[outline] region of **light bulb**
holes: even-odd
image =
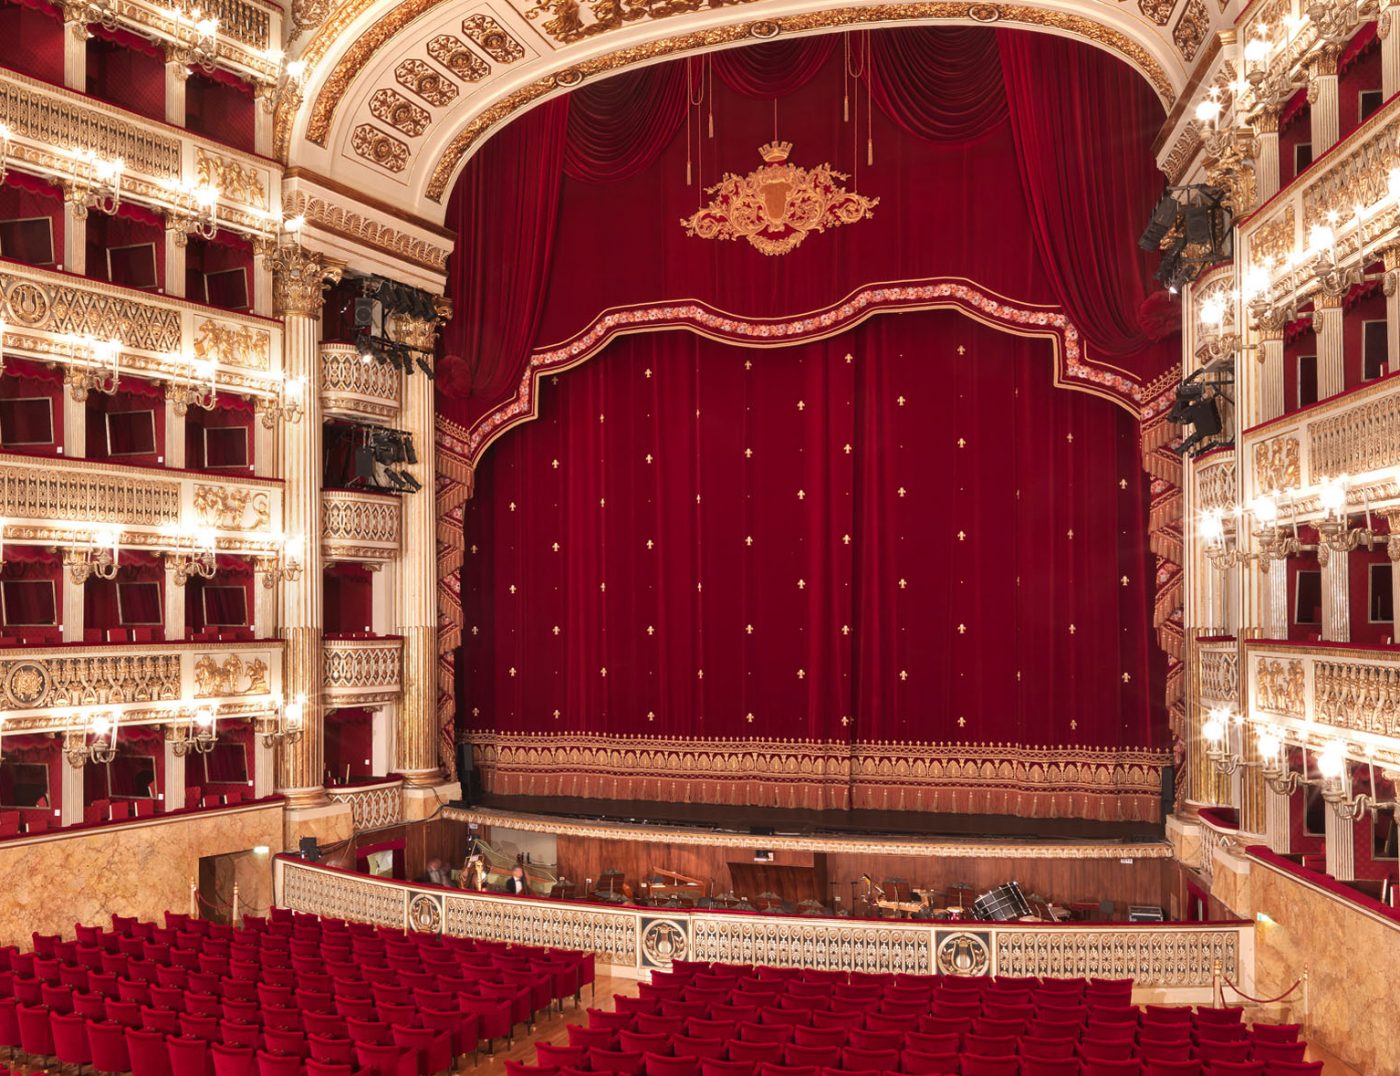
[[[1211,98],[1206,98],[1197,104],[1195,111],[1195,118],[1202,122],[1212,122],[1221,114],[1222,106],[1218,100]]]
[[[1244,57],[1247,63],[1256,64],[1265,62],[1268,58],[1271,51],[1270,43],[1264,37],[1256,37],[1249,41],[1244,50]]]
[[[286,72],[289,78],[295,81],[299,81],[303,78],[306,68],[306,61],[298,59],[290,62],[286,66]]]
[[[1258,523],[1264,526],[1272,525],[1277,519],[1278,513],[1278,507],[1273,498],[1267,495],[1262,495],[1251,501],[1251,511]]]
[[[1346,488],[1345,477],[1332,480],[1324,480],[1321,486],[1319,496],[1321,507],[1330,514],[1337,514],[1344,510],[1346,503]]]
[[[1314,252],[1319,252],[1325,249],[1329,249],[1334,245],[1335,235],[1332,229],[1325,225],[1318,224],[1312,226],[1309,232],[1309,247]]]
[[[1321,776],[1330,780],[1340,779],[1346,771],[1346,744],[1339,740],[1333,740],[1328,742],[1317,756],[1317,765],[1318,771]]]
[[[1201,538],[1210,543],[1217,543],[1223,540],[1224,534],[1223,518],[1219,510],[1212,510],[1202,513],[1198,530]]]
[[[1226,721],[1228,717],[1228,712],[1222,708],[1212,708],[1208,713],[1207,719],[1202,725],[1202,735],[1209,741],[1213,743],[1219,743],[1224,740],[1226,733]]]
[[[1253,265],[1246,272],[1244,282],[1244,296],[1249,299],[1262,295],[1269,290],[1270,276],[1267,270],[1261,266]]]
[[[92,718],[92,729],[95,735],[100,737],[104,737],[110,732],[112,727],[110,719],[104,714],[98,714]]]
[[[1199,314],[1202,324],[1211,328],[1218,328],[1223,324],[1225,317],[1225,304],[1219,297],[1213,297],[1205,302],[1202,306]]]
[[[1280,754],[1282,744],[1277,734],[1270,730],[1266,730],[1259,733],[1257,740],[1257,745],[1260,756],[1267,760],[1276,760]]]
[[[202,728],[208,728],[212,726],[214,722],[214,714],[209,708],[202,708],[196,712],[194,720],[196,724]]]

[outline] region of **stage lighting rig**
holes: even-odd
[[[435,377],[432,361],[433,351],[391,337],[388,330],[396,318],[407,318],[421,322],[438,323],[445,317],[441,299],[425,291],[378,276],[363,277],[361,295],[353,300],[353,323],[356,333],[355,343],[364,362],[376,361],[394,366],[410,377],[416,371],[420,371],[431,380]]]
[[[1218,188],[1201,184],[1168,187],[1155,207],[1139,241],[1140,248],[1146,251],[1160,249],[1163,255],[1155,277],[1173,293],[1178,293],[1185,284],[1195,279],[1204,268],[1232,258],[1232,216],[1224,201],[1225,192]]]
[[[1198,370],[1176,387],[1174,405],[1167,417],[1170,422],[1194,427],[1192,433],[1173,449],[1178,455],[1194,457],[1206,451],[1233,443],[1233,438],[1224,432],[1224,421],[1219,409],[1219,401],[1231,402],[1223,388],[1233,384],[1233,375],[1230,369],[1218,369],[1214,371]]]

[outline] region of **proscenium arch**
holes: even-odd
[[[821,0],[747,0],[670,17],[645,19],[515,62],[473,90],[471,83],[432,119],[399,175],[354,158],[349,151],[356,127],[363,127],[370,95],[394,84],[390,73],[395,63],[417,54],[449,13],[456,20],[488,8],[447,6],[448,0],[347,0],[327,19],[300,53],[311,71],[303,96],[285,100],[276,115],[277,149],[292,168],[348,192],[360,192],[422,222],[440,226],[445,216],[447,198],[466,163],[489,137],[526,110],[595,78],[690,55],[753,44],[779,37],[915,25],[999,25],[1071,38],[1107,51],[1142,75],[1169,113],[1191,77],[1187,62],[1167,31],[1125,5],[1099,0],[1034,0],[1017,4],[940,0],[831,6]],[[1192,54],[1199,61],[1208,50],[1203,40]]]

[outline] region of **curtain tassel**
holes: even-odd
[[[867,166],[873,166],[873,138],[867,138]]]
[[[849,123],[850,119],[849,100],[849,93],[843,95],[843,123]]]

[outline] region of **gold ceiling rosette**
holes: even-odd
[[[745,239],[763,254],[780,255],[795,249],[809,234],[869,218],[879,201],[844,189],[839,182],[849,178],[826,163],[809,170],[788,162],[792,143],[773,141],[758,148],[765,165],[742,177],[729,172],[705,192],[714,196],[709,204],[681,222],[687,234],[707,239]]]

